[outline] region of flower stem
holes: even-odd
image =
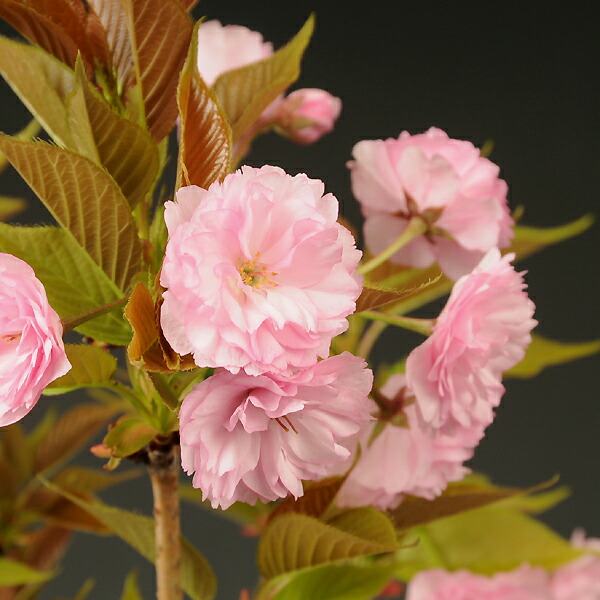
[[[370,353],[377,340],[386,328],[387,324],[380,321],[376,321],[371,323],[362,336],[356,348],[355,354],[362,357],[367,360]]]
[[[379,321],[388,324],[404,328],[427,336],[431,335],[433,327],[435,324],[435,319],[425,319],[413,318],[375,311],[362,311],[364,312],[358,313],[361,317],[375,321]]]
[[[180,510],[178,489],[179,477],[179,446],[174,440],[172,435],[164,438],[159,437],[151,444],[148,452],[149,464],[148,469],[151,480],[154,500],[155,533],[156,553],[155,560],[157,591],[157,600],[183,600],[180,577],[181,555],[180,530]]]
[[[357,272],[363,275],[373,270],[382,264],[402,248],[415,238],[427,231],[428,225],[424,219],[419,216],[413,216],[404,230],[393,242],[380,253],[368,261],[357,268]]]

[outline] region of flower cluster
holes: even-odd
[[[492,249],[473,271],[458,280],[428,339],[410,353],[406,363],[406,375],[393,375],[380,390],[385,428],[374,437],[373,426],[362,437],[364,452],[340,491],[339,503],[349,506],[369,504],[385,509],[398,505],[406,494],[431,499],[440,494],[449,482],[460,480],[468,471],[462,464],[472,457],[474,449],[483,437],[485,429],[493,420],[493,408],[498,406],[504,390],[501,382],[502,372],[518,363],[531,339],[530,332],[537,322],[532,317],[534,306],[524,291],[523,279],[510,264],[511,255],[500,257],[498,249]]]
[[[244,168],[205,190],[194,186],[180,189],[176,201],[167,203],[165,214],[169,235],[160,283],[166,288],[160,322],[168,343],[180,354],[192,353],[197,365],[218,368],[217,373],[197,386],[185,399],[180,414],[183,465],[213,504],[227,507],[235,500],[253,501],[302,494],[301,480],[325,477],[352,453],[343,444],[354,444],[359,427],[370,418],[367,398],[373,378],[364,361],[348,354],[328,358],[332,338],[345,330],[361,289],[360,277],[354,272],[361,256],[349,231],[337,223],[338,203],[332,194],[323,195],[324,185],[303,175],[292,177],[276,167]]]
[[[299,144],[312,144],[331,131],[341,111],[341,100],[322,89],[314,88],[306,88],[293,91],[288,96],[280,95],[265,108],[260,118],[252,129],[250,136],[272,127]],[[223,74],[268,58],[273,55],[274,51],[272,43],[264,41],[261,34],[239,25],[222,25],[218,20],[210,20],[202,23],[199,29],[198,42],[198,70],[205,82],[210,86]]]
[[[551,505],[562,491],[527,497],[470,472],[468,463],[494,418],[504,393],[503,377],[526,374],[595,351],[537,338],[531,346],[535,306],[513,261],[582,229],[586,220],[545,232],[515,225],[507,204],[507,185],[483,151],[434,127],[422,133],[357,142],[347,165],[352,190],[364,217],[365,260],[339,210],[339,202],[321,181],[271,165],[239,167],[256,137],[271,130],[298,144],[313,144],[335,127],[342,100],[319,88],[293,89],[314,24],[313,16],[281,50],[247,27],[191,19],[195,1],[71,0],[67,2],[0,2],[0,14],[30,42],[0,37],[0,72],[33,114],[33,122],[16,136],[0,134],[0,168],[11,162],[55,219],[55,225],[34,228],[0,223],[0,249],[20,255],[0,253],[0,428],[27,416],[42,395],[99,387],[118,399],[45,420],[29,434],[15,424],[0,441],[0,581],[9,582],[8,596],[29,597],[55,568],[74,527],[95,528],[82,515],[95,511],[90,494],[107,479],[88,469],[59,473],[63,460],[105,426],[104,419],[122,412],[93,453],[108,460],[107,471],[126,459],[147,463],[155,500],[155,535],[129,536],[144,555],[156,559],[158,597],[211,596],[213,573],[195,549],[179,542],[178,462],[212,508],[226,510],[238,502],[264,506],[232,508],[247,521],[245,532],[260,533],[258,597],[309,597],[318,588],[327,598],[393,596],[405,589],[407,600],[600,600],[600,543],[577,532],[570,542],[546,531],[529,513]],[[423,342],[393,356],[375,377],[367,359],[387,326],[423,334]],[[179,133],[174,192],[165,203],[167,154]],[[446,295],[448,300],[435,319],[415,312]],[[40,473],[52,475],[51,490],[26,483]],[[63,334],[75,329],[87,346],[64,344]],[[13,215],[15,203],[0,196],[0,218]],[[193,581],[179,575],[185,562],[197,569]],[[30,140],[39,123],[52,141]],[[515,561],[510,560],[516,538],[526,540]],[[112,524],[116,535],[127,516],[121,510]],[[135,577],[123,588],[137,598]],[[405,580],[381,588],[391,576]],[[63,532],[55,548],[56,522]]]

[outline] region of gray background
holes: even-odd
[[[259,30],[278,47],[297,31],[312,10],[317,14],[317,28],[303,64],[303,75],[297,87],[323,87],[343,99],[344,109],[335,132],[310,148],[297,147],[272,135],[255,142],[249,164],[278,164],[291,173],[302,172],[325,181],[327,189],[339,198],[344,216],[358,224],[360,215],[351,195],[346,166],[353,144],[362,139],[396,137],[403,128],[415,134],[433,125],[444,129],[453,137],[467,139],[480,146],[488,137],[496,142],[492,157],[510,186],[510,206],[526,205],[525,223],[543,226],[558,225],[598,209],[598,45],[596,28],[586,9],[591,3],[577,3],[576,8],[544,4],[540,11],[531,3],[373,1],[354,10],[345,2],[230,1],[204,0],[194,11],[197,17],[204,15]],[[573,495],[542,518],[565,536],[581,525],[592,535],[600,536],[600,486],[598,482],[598,376],[600,362],[597,356],[548,371],[533,381],[508,381],[507,394],[471,465],[502,484],[521,486],[535,484],[559,473],[562,481],[573,489]],[[582,236],[523,262],[532,298],[536,301],[540,334],[564,340],[585,340],[600,337],[598,306],[598,224]],[[152,575],[145,562],[118,540],[78,536],[68,555],[64,572],[48,587],[44,599],[73,596],[85,579],[92,577],[98,581],[90,600],[117,599],[124,576],[132,567],[139,570],[146,598],[152,597]],[[209,558],[219,575],[219,599],[236,599],[239,588],[254,584],[253,542],[217,517],[187,506],[183,515],[185,532]],[[27,113],[4,83],[0,86],[0,130],[13,133],[27,122]],[[149,511],[149,488],[143,478],[104,495],[106,500],[130,508]],[[400,335],[387,337],[376,355],[382,361],[408,352],[415,339]],[[29,190],[9,169],[1,179],[2,193],[26,196]],[[71,397],[52,399],[66,405],[76,401]],[[28,215],[35,222],[41,213]]]

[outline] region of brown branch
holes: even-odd
[[[181,585],[180,569],[181,557],[180,530],[180,510],[178,488],[180,465],[180,449],[173,437],[169,436],[163,440],[154,440],[151,444],[148,451],[149,464],[148,469],[151,480],[154,500],[156,555],[157,600],[183,600]]]

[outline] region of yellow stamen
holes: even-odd
[[[276,286],[277,284],[268,277],[274,277],[278,274],[275,272],[267,272],[267,266],[259,263],[260,252],[257,252],[253,261],[246,261],[240,260],[237,266],[237,270],[241,277],[243,283],[255,288],[260,288],[264,285]]]

